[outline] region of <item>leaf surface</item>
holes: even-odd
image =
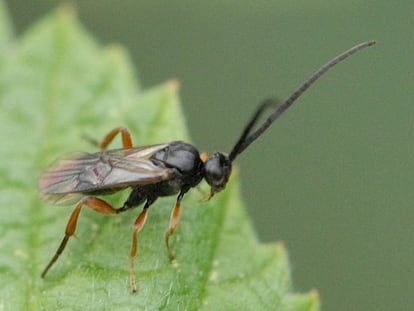
[[[173,264],[169,261],[164,244],[164,235],[175,198],[162,198],[151,208],[146,226],[139,236],[139,254],[136,260],[138,294],[131,294],[129,287],[129,254],[132,224],[140,211],[136,209],[114,217],[104,216],[87,209],[82,210],[77,229],[78,239],[72,238],[63,254],[44,280],[40,278],[40,273],[55,251],[64,233],[64,229],[72,207],[52,206],[41,202],[37,193],[37,180],[42,171],[58,156],[73,151],[93,151],[94,147],[81,137],[87,135],[98,139],[116,126],[126,125],[134,135],[135,145],[141,145],[188,139],[178,97],[178,82],[172,81],[145,91],[141,90],[127,55],[121,47],[114,45],[103,49],[79,23],[73,10],[64,5],[32,27],[20,38],[13,38],[4,5],[0,2],[0,132],[1,140],[0,167],[0,310],[141,310],[319,310],[318,294],[293,295],[286,252],[282,244],[263,245],[259,244],[241,202],[236,172],[226,190],[207,203],[199,203],[203,196],[196,190],[185,197],[180,227],[171,240],[178,259]],[[106,198],[116,207],[121,206],[128,193],[120,193]],[[118,139],[113,147],[120,147]],[[204,184],[201,191],[208,191]]]

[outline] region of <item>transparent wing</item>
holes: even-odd
[[[42,174],[39,180],[39,191],[43,199],[48,202],[56,204],[66,204],[78,199],[81,196],[87,193],[96,193],[96,194],[120,190],[129,186],[150,184],[169,179],[173,176],[173,170],[160,164],[156,165],[149,159],[153,154],[169,145],[167,144],[160,144],[144,147],[112,150],[104,152],[79,154],[60,159],[48,170]]]

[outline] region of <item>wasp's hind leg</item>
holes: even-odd
[[[86,197],[79,202],[76,206],[71,215],[66,226],[65,235],[62,241],[55,254],[50,261],[43,271],[40,277],[44,278],[49,270],[57,260],[64,250],[69,239],[69,238],[75,234],[78,218],[82,207],[85,206],[90,208],[102,214],[118,214],[117,210],[105,201],[95,197]]]
[[[111,131],[106,135],[104,137],[101,141],[99,141],[90,136],[86,134],[82,135],[83,139],[84,139],[96,147],[100,148],[102,150],[106,150],[108,146],[119,133],[121,133],[122,143],[123,148],[132,148],[133,145],[132,140],[132,136],[128,128],[124,127],[117,127]]]
[[[121,133],[122,141],[123,148],[132,148],[133,144],[132,141],[132,137],[130,131],[125,127],[119,127],[115,128],[106,135],[98,144],[99,148],[103,150],[105,150],[107,147],[119,133]]]

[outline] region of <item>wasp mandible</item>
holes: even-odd
[[[169,226],[165,236],[165,243],[169,257],[173,259],[175,255],[170,246],[169,239],[179,225],[181,202],[186,193],[205,179],[211,188],[210,197],[225,188],[231,174],[233,161],[253,142],[268,129],[271,124],[284,112],[318,79],[331,68],[358,51],[373,45],[376,41],[369,41],[357,45],[337,56],[314,72],[287,100],[279,104],[277,99],[269,99],[260,104],[229,154],[217,152],[208,158],[202,155],[193,145],[180,141],[141,147],[134,147],[130,133],[127,128],[119,127],[108,133],[99,144],[101,151],[96,153],[87,153],[74,157],[64,158],[58,161],[39,178],[39,191],[44,201],[59,205],[67,204],[76,200],[78,201],[67,223],[64,237],[56,252],[40,276],[45,276],[64,250],[70,237],[74,235],[79,215],[82,207],[88,207],[102,214],[119,214],[143,204],[143,208],[134,223],[130,256],[130,284],[132,292],[136,292],[135,271],[135,257],[137,253],[138,235],[146,223],[149,207],[160,197],[178,194],[175,205],[171,213]],[[98,196],[126,189],[131,188],[130,195],[121,207],[115,208]],[[108,146],[117,135],[121,135],[123,149],[107,150]],[[260,126],[256,126],[262,114],[271,107],[272,111]]]

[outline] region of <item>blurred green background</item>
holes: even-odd
[[[180,80],[182,101],[193,141],[202,151],[229,151],[252,112],[261,100],[270,96],[285,98],[312,72],[333,56],[361,41],[377,39],[377,45],[356,55],[327,74],[259,140],[248,149],[238,160],[246,205],[261,240],[266,242],[283,240],[290,254],[295,289],[303,292],[315,287],[320,292],[323,310],[412,310],[414,305],[414,224],[414,194],[412,187],[414,176],[414,106],[411,101],[414,96],[414,1],[290,1],[184,1],[101,1],[83,0],[75,2],[81,21],[103,44],[120,43],[129,49],[143,87],[151,87],[173,77]],[[59,1],[37,1],[9,0],[8,4],[18,33],[22,33],[29,25],[58,5]]]

